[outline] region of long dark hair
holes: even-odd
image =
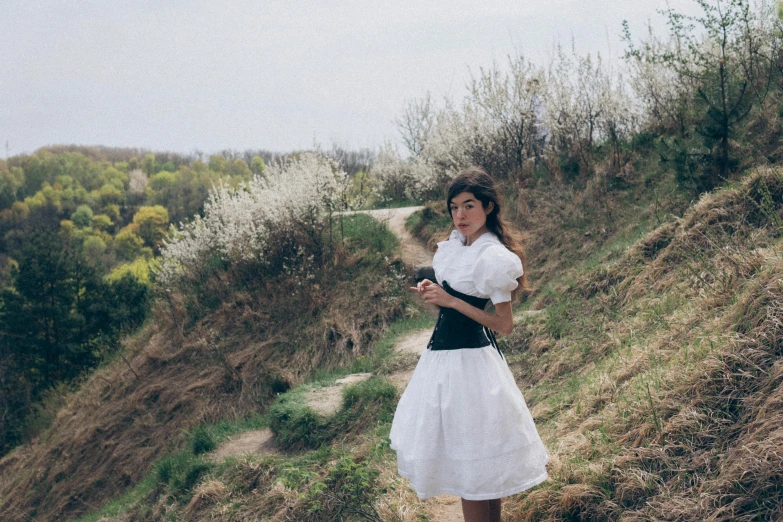
[[[501,206],[498,194],[493,180],[486,171],[479,167],[473,166],[463,170],[454,178],[449,187],[446,202],[447,209],[451,217],[451,200],[459,194],[465,192],[470,193],[480,201],[484,209],[488,208],[489,202],[493,202],[493,208],[487,216],[486,223],[488,229],[496,235],[503,245],[518,256],[522,262],[524,274],[516,280],[520,283],[512,293],[512,301],[516,298],[522,290],[531,291],[527,284],[527,270],[525,253],[521,243],[522,238],[520,233],[504,222],[501,217]]]

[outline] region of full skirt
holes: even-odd
[[[499,498],[526,490],[547,479],[546,464],[549,457],[535,427],[531,414],[507,364],[493,346],[480,348],[434,351],[427,348],[423,351],[412,377],[398,404],[390,432],[391,448],[396,451],[399,474],[407,478],[421,499],[443,494],[457,495],[467,500],[482,500]]]

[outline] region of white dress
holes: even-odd
[[[492,345],[483,347],[436,351],[424,349],[412,377],[397,406],[390,433],[391,448],[396,451],[399,474],[407,478],[420,499],[443,494],[457,495],[467,500],[484,500],[504,497],[530,488],[548,479],[546,466],[549,456],[539,436],[524,399],[505,360]],[[455,229],[447,241],[440,242],[433,261],[437,282],[442,285],[444,280],[454,289],[465,294],[491,299],[493,303],[508,302],[517,284],[516,278],[523,274],[520,258],[505,247],[492,232],[485,233],[468,246],[464,244],[465,236]]]

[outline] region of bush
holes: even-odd
[[[320,519],[343,520],[343,513],[356,515],[363,520],[375,521],[379,522],[383,520],[375,508],[374,503],[375,499],[379,494],[384,493],[385,489],[379,487],[379,471],[368,464],[366,460],[357,462],[353,456],[344,456],[336,463],[323,483],[317,482],[310,487],[310,492],[305,495],[304,502],[311,514],[317,512]]]
[[[340,217],[340,221],[334,226],[340,230],[344,240],[357,249],[367,249],[367,254],[360,260],[364,265],[376,261],[395,249],[398,243],[396,236],[381,222],[365,214],[356,214]]]
[[[279,446],[286,450],[314,449],[331,439],[333,434],[327,419],[317,413],[308,406],[279,399],[269,410],[270,428],[275,435],[275,439]]]
[[[209,452],[216,448],[217,445],[215,440],[204,425],[199,425],[194,429],[190,435],[190,444],[191,450],[194,455],[198,455]]]
[[[371,379],[346,387],[343,392],[343,422],[346,427],[351,427],[355,431],[359,431],[371,422],[390,422],[393,417],[397,402],[398,394],[396,387],[387,380],[379,378],[371,378]]]
[[[341,409],[329,418],[319,414],[301,402],[301,394],[282,395],[269,411],[271,429],[281,447],[288,450],[315,449],[339,436],[362,433],[369,425],[376,423],[391,422],[397,403],[397,388],[385,379],[374,378],[346,387],[343,391],[343,403]]]
[[[270,254],[274,256],[278,246],[286,246],[297,250],[297,254],[305,258],[314,253],[306,250],[300,242],[291,242],[291,235],[305,235],[317,240],[324,218],[341,207],[342,197],[347,189],[345,175],[330,159],[313,153],[305,153],[294,159],[269,167],[267,177],[257,176],[243,186],[235,189],[221,184],[220,188],[212,192],[205,206],[203,219],[197,216],[192,223],[182,226],[166,241],[161,249],[163,259],[159,279],[167,288],[205,275],[202,261],[216,255],[230,264],[249,263],[265,264]],[[288,241],[280,243],[284,236],[289,236]]]
[[[87,205],[79,205],[76,210],[71,216],[71,220],[77,227],[81,228],[85,228],[90,226],[92,222],[93,216],[93,212],[91,208]]]
[[[160,485],[165,488],[168,493],[177,497],[185,497],[198,482],[201,477],[214,466],[202,458],[184,452],[165,457],[156,463],[154,467]]]

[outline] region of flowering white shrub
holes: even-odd
[[[496,64],[471,78],[468,94],[459,107],[446,99],[440,108],[427,96],[420,100],[409,102],[397,124],[411,156],[411,160],[404,160],[387,145],[372,172],[383,184],[382,190],[397,197],[401,194],[416,198],[435,191],[462,169],[471,165],[480,165],[499,177],[510,176],[528,162],[543,164],[545,155],[571,155],[591,172],[593,148],[607,142],[613,151],[612,164],[621,163],[620,145],[639,129],[641,118],[640,105],[630,96],[625,77],[603,64],[600,57],[580,56],[573,52],[569,56],[560,49],[548,69],[531,63],[522,56],[511,57],[505,69]]]
[[[281,230],[296,223],[316,226],[324,216],[340,208],[346,190],[347,176],[334,161],[320,154],[307,152],[269,166],[264,177],[256,175],[247,183],[236,188],[224,186],[214,187],[205,205],[203,218],[197,217],[190,223],[173,228],[161,249],[162,259],[161,268],[157,271],[158,281],[167,287],[190,274],[199,273],[206,261],[216,256],[225,261],[250,260],[262,260],[271,230]]]
[[[128,193],[135,195],[143,195],[148,184],[148,177],[146,173],[140,169],[135,169],[129,172],[129,180]]]
[[[592,166],[592,151],[595,146],[607,142],[616,150],[620,143],[638,131],[641,118],[639,107],[629,95],[624,76],[604,65],[599,54],[595,57],[577,55],[573,50],[569,57],[559,46],[556,55],[548,70],[545,97],[547,112],[546,124],[552,134],[551,146],[555,154],[570,154],[589,170]]]
[[[380,182],[379,190],[382,196],[391,199],[421,199],[429,196],[441,186],[445,174],[432,166],[421,156],[415,156],[409,159],[403,159],[396,148],[391,143],[386,143],[379,152],[378,157],[371,170],[372,175]]]
[[[489,69],[480,69],[480,75],[471,79],[470,94],[466,101],[464,111],[472,125],[472,133],[477,137],[472,140],[470,155],[475,163],[482,164],[491,170],[509,172],[529,158],[540,156],[548,131],[544,124],[546,79],[543,71],[528,61],[521,55],[509,61],[509,71],[504,73],[496,63]]]

